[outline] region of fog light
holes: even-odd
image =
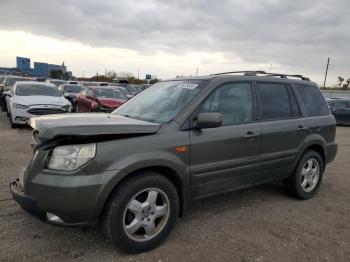
[[[63,223],[63,220],[62,220],[57,216],[54,214],[47,212],[46,211],[47,218],[49,221],[59,223]]]

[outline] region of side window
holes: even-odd
[[[296,89],[298,93],[299,93],[305,108],[307,115],[311,117],[316,116],[321,116],[328,115],[330,114],[329,109],[320,91],[317,86],[308,85],[300,84],[295,84]]]
[[[267,120],[280,119],[293,117],[292,108],[286,85],[282,84],[268,83],[257,83],[257,88],[258,96],[260,99],[261,111],[262,119]]]
[[[83,96],[87,96],[86,95],[88,88],[86,88],[82,91],[81,95]]]
[[[93,90],[92,89],[88,89],[87,94],[86,92],[86,97],[93,97],[94,95],[93,94]]]
[[[229,125],[240,124],[250,122],[253,120],[253,107],[252,88],[250,83],[230,83],[218,87],[206,100],[202,105],[200,112],[218,112],[222,114],[223,121],[222,126]]]
[[[346,101],[335,101],[334,103],[334,107],[337,108],[348,108],[350,107],[348,102]]]

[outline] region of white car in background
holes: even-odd
[[[20,82],[17,82],[6,95],[7,109],[11,127],[15,127],[19,124],[26,124],[29,118],[42,115],[53,114],[66,113],[71,111],[72,107],[71,103],[64,97],[55,85],[46,83],[31,81],[24,81]]]

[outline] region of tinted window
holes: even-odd
[[[289,88],[288,88],[290,100],[291,105],[292,115],[296,117],[300,117],[301,115],[300,109],[297,102],[294,92]]]
[[[253,110],[252,91],[250,83],[233,83],[231,84],[226,84],[217,88],[207,99],[202,105],[201,112],[218,112],[222,114],[223,121],[222,125],[229,125],[245,123],[252,121],[253,117]]]
[[[293,116],[289,97],[286,85],[281,84],[267,83],[258,83],[257,88],[258,94],[260,98],[262,119],[265,120],[279,119],[288,118]]]
[[[5,87],[9,87],[15,84],[15,82],[24,81],[30,81],[33,79],[27,78],[22,78],[20,77],[16,78],[10,77],[12,78],[6,78]],[[9,88],[6,89],[9,90]]]
[[[24,84],[18,84],[16,88],[16,95],[19,96],[50,96],[59,97],[62,95],[61,94],[58,89],[58,88],[52,86],[46,85],[25,84]]]
[[[94,97],[92,89],[88,89],[87,94],[86,92],[86,97],[93,98]]]
[[[112,88],[106,89],[108,88],[104,89],[98,88],[95,90],[96,96],[97,97],[105,98],[120,99],[127,100],[127,98],[120,90],[116,89],[110,89]]]
[[[77,93],[81,91],[82,87],[83,86],[75,85],[65,85],[64,87],[64,91],[66,92]]]
[[[320,91],[317,86],[306,85],[300,84],[295,84],[296,89],[300,95],[302,101],[304,105],[307,115],[311,117],[314,116],[318,116],[329,115],[329,110],[327,105]]]
[[[350,108],[350,102],[346,101],[334,101],[333,107],[340,108]]]

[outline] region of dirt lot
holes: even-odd
[[[21,169],[25,167],[32,155],[30,144],[31,130],[24,128],[10,130],[5,114],[0,113],[0,260],[7,261],[33,260],[38,261],[67,261],[71,260],[96,261],[258,261],[350,261],[350,132],[350,128],[339,127],[337,131],[337,139],[339,150],[336,161],[327,167],[323,184],[319,193],[314,199],[307,201],[300,201],[292,198],[285,194],[280,185],[274,184],[241,191],[208,200],[195,202],[185,217],[179,220],[172,234],[165,244],[150,252],[132,256],[126,255],[114,248],[95,228],[84,232],[78,228],[65,228],[48,225],[26,213],[11,198],[7,183],[16,178]]]

